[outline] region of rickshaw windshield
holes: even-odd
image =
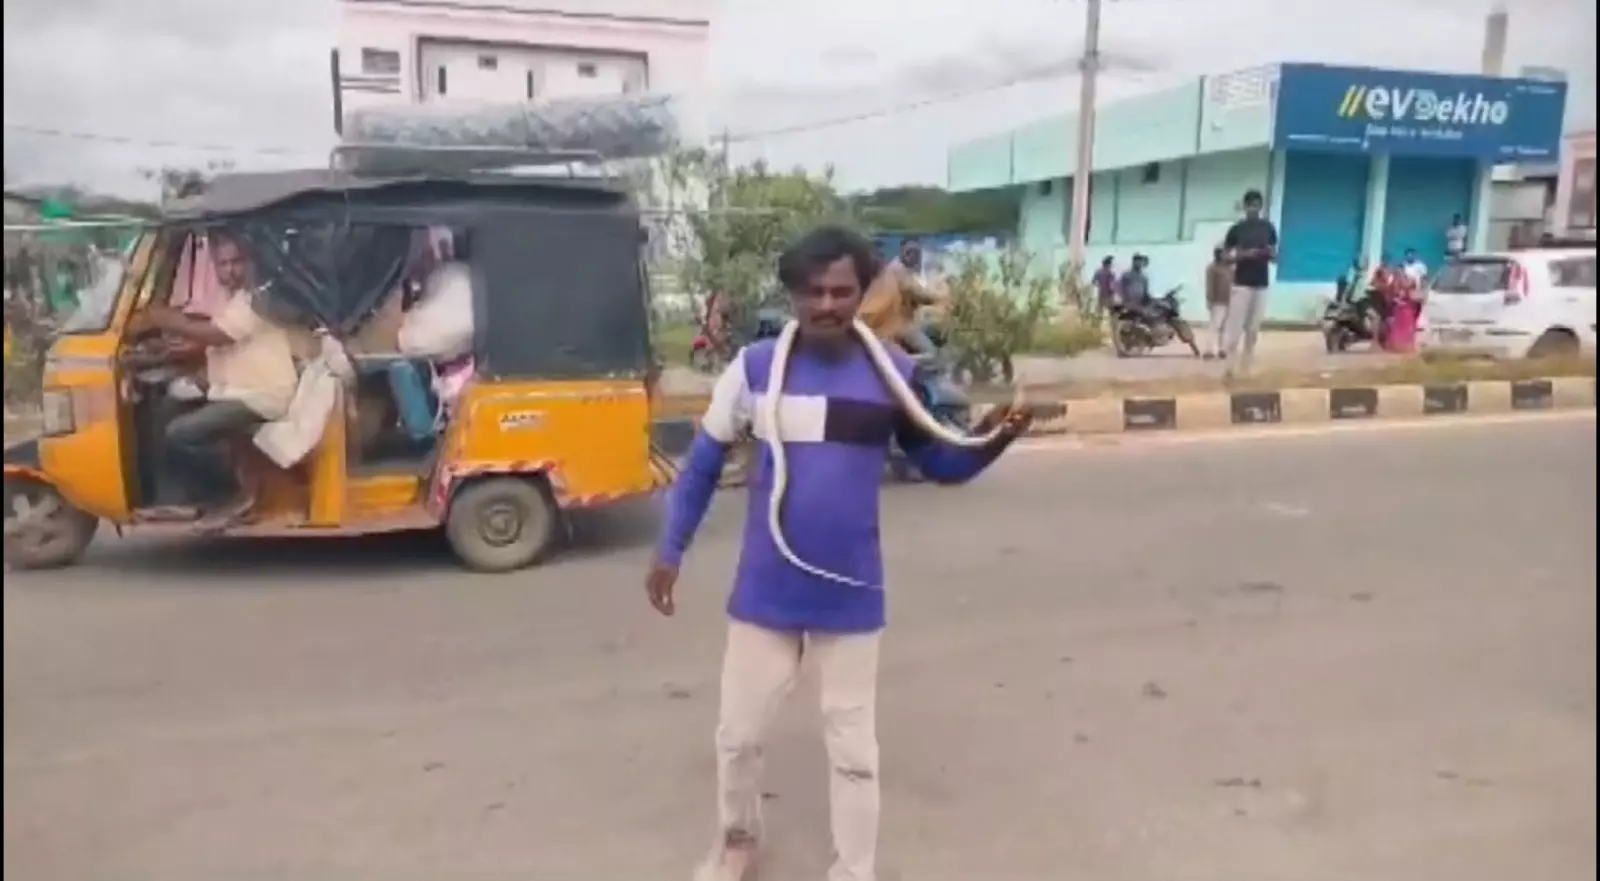
[[[106,330],[110,325],[127,268],[127,258],[100,253],[91,260],[89,285],[78,293],[76,307],[61,323],[60,332],[66,334],[98,333]]]

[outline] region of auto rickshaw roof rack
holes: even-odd
[[[448,178],[467,179],[488,175],[500,175],[535,179],[556,177],[602,179],[609,177],[603,166],[607,158],[593,150],[548,150],[495,146],[453,145],[423,145],[347,142],[334,147],[330,156],[330,169],[360,178]]]

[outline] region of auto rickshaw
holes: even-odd
[[[215,531],[232,536],[336,536],[439,528],[467,568],[504,572],[536,562],[563,536],[566,512],[652,492],[671,480],[672,467],[652,444],[651,398],[654,369],[639,211],[622,188],[603,180],[518,173],[505,162],[428,173],[425,163],[391,162],[385,177],[334,169],[223,176],[144,233],[131,250],[113,296],[85,302],[50,349],[45,368],[41,435],[5,450],[5,563],[21,568],[61,567],[79,560],[103,521],[124,528],[198,531],[196,517],[169,513],[184,508],[162,442],[176,371],[196,368],[201,354],[141,329],[140,314],[156,305],[188,309],[205,262],[199,250],[219,226],[250,252],[257,311],[294,333],[300,395],[321,380],[325,400],[294,411],[299,420],[326,410],[324,425],[301,459],[280,463],[263,454],[260,430],[228,447],[241,476],[250,471],[258,491],[250,517]],[[431,431],[403,431],[397,413],[394,366],[408,360],[372,338],[407,309],[408,268],[419,234],[448,229],[471,278],[471,374]],[[418,376],[434,376],[436,365],[411,363]]]

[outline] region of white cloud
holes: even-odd
[[[26,179],[76,180],[123,189],[137,185],[138,166],[189,164],[226,154],[245,166],[320,163],[331,141],[327,52],[334,43],[335,0],[5,0],[5,122],[128,136],[131,140],[220,145],[225,151],[94,143],[6,130],[7,172]],[[781,163],[835,164],[848,185],[941,179],[948,144],[1072,107],[1077,91],[1072,71],[1082,39],[1083,6],[1079,0],[806,0],[726,0],[714,27],[712,71],[719,86],[711,97],[720,125],[734,132],[766,131],[884,110],[1046,69],[1059,75],[861,122],[741,143],[735,154]],[[1478,65],[1485,0],[1112,0],[1105,6],[1104,46],[1111,66],[1103,91],[1107,98],[1160,88],[1199,74],[1282,60],[1304,60],[1469,72]],[[1571,101],[1577,120],[1593,122],[1596,30],[1594,0],[1512,0],[1510,63],[1564,66],[1575,83]],[[262,147],[289,147],[293,155],[262,155]]]

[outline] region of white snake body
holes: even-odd
[[[767,427],[766,440],[773,462],[773,484],[768,503],[767,519],[769,531],[778,551],[793,566],[812,575],[846,585],[861,587],[872,586],[853,578],[818,567],[802,559],[793,551],[783,532],[781,512],[788,479],[786,458],[780,431],[780,407],[789,358],[798,334],[798,322],[790,321],[784,327],[776,341],[767,384],[761,403],[761,417]],[[937,440],[954,446],[977,449],[993,443],[1005,428],[1000,424],[984,435],[969,435],[954,431],[939,422],[926,408],[896,367],[884,345],[864,323],[855,320],[852,328],[895,400],[916,426]],[[1023,395],[1019,384],[1012,406],[1021,407]]]

